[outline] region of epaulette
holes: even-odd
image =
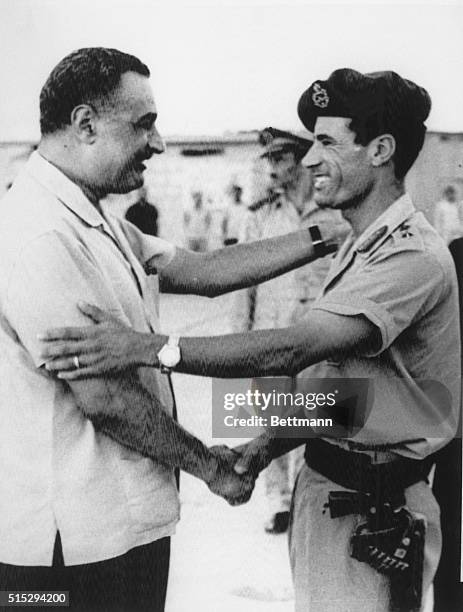
[[[379,228],[367,237],[357,248],[357,252],[361,253],[365,253],[369,251],[388,231],[388,227],[385,225]]]
[[[411,229],[410,224],[406,221],[404,221],[399,227],[398,229],[402,238],[408,238],[414,236]]]

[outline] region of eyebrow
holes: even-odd
[[[325,134],[321,133],[323,134],[318,134],[315,136],[316,140],[320,141],[326,139],[328,139],[332,141],[333,141],[337,140],[332,136],[328,134]]]

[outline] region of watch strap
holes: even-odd
[[[330,253],[336,252],[337,248],[337,244],[333,243],[329,244],[323,240],[322,235],[320,229],[318,225],[312,225],[308,227],[308,231],[310,235],[313,249],[316,257],[323,257]]]

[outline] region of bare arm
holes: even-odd
[[[302,324],[282,329],[259,330],[241,334],[233,334],[211,337],[181,338],[180,343],[182,358],[176,370],[190,374],[229,378],[289,375],[295,375],[308,366],[335,355],[359,352],[379,345],[379,333],[374,325],[362,316],[344,316],[314,309]],[[166,336],[153,335],[144,337],[146,349],[144,353],[150,365],[157,365],[157,353],[167,340]]]
[[[93,422],[96,428],[123,445],[170,467],[178,467],[204,481],[212,491],[222,495],[231,501],[246,501],[252,490],[252,481],[247,479],[241,483],[229,477],[229,463],[206,447],[203,443],[185,430],[165,411],[160,403],[138,380],[137,373],[133,372],[115,377],[95,378],[82,381],[74,381],[70,384],[78,406],[85,416]]]
[[[332,356],[373,349],[379,345],[379,330],[364,316],[345,316],[313,309],[302,324],[282,329],[261,330],[243,333],[209,337],[181,338],[180,343],[182,358],[176,370],[191,374],[227,378],[254,377],[276,375],[294,375],[310,365]],[[83,328],[65,328],[49,331],[45,337],[46,342],[42,354],[49,361],[46,368],[60,372],[59,377],[71,380],[81,377],[92,376],[105,371],[121,371],[135,365],[158,366],[157,354],[167,340],[167,336],[156,334],[144,334],[116,324],[100,310],[93,307],[85,307],[97,325]],[[72,356],[78,354],[81,367],[76,371]]]
[[[286,438],[279,435],[274,430],[269,430],[247,443],[235,448],[234,451],[240,454],[240,458],[236,462],[234,468],[238,474],[251,473],[257,475],[270,464],[272,460],[306,443],[308,439],[302,438]]]
[[[176,257],[161,272],[160,279],[162,292],[192,294],[213,297],[232,291],[258,284],[312,261],[316,258],[308,231],[304,230],[282,236],[250,243],[236,245],[206,253],[195,253],[177,248]],[[326,231],[322,229],[324,237],[328,235]],[[148,272],[150,263],[147,263]]]

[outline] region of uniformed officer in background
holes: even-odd
[[[423,145],[431,102],[426,90],[390,71],[362,74],[349,68],[334,71],[327,80],[317,80],[303,93],[297,109],[305,127],[314,133],[315,142],[302,163],[313,171],[315,199],[320,207],[340,210],[353,229],[335,256],[321,294],[303,321],[284,329],[251,331],[245,334],[180,339],[176,371],[193,374],[224,377],[291,376],[316,363],[309,377],[366,380],[371,390],[368,418],[354,429],[354,435],[330,436],[330,432],[307,441],[304,465],[299,474],[293,496],[290,529],[290,553],[297,612],[373,612],[421,610],[438,564],[441,546],[440,511],[427,481],[433,453],[451,441],[457,426],[461,377],[458,291],[454,265],[446,245],[405,192],[404,179]],[[112,371],[138,365],[160,367],[157,353],[168,339],[163,334],[138,334],[116,325],[101,310],[89,310],[97,326],[50,333],[57,341],[43,351],[47,358],[58,357],[48,365],[70,379],[90,375],[102,369]],[[301,439],[276,436],[282,432],[268,431],[238,450],[242,455],[234,467],[237,472],[262,470],[271,460],[301,443]],[[322,256],[326,253],[322,237],[314,242]],[[75,371],[72,357],[76,354],[83,367]]]
[[[265,146],[260,157],[268,163],[268,179],[263,178],[267,189],[267,195],[251,204],[240,233],[240,242],[248,242],[281,235],[314,225],[329,225],[336,228],[341,243],[349,228],[339,211],[319,208],[313,199],[312,172],[300,164],[312,144],[313,140],[282,130],[270,127],[261,131],[260,142]],[[236,293],[232,313],[232,328],[233,332],[285,327],[297,324],[308,311],[319,294],[330,265],[330,257],[324,257],[298,269],[266,282]],[[264,527],[267,532],[276,534],[286,532],[289,524],[290,504],[295,478],[303,462],[302,447],[273,460],[265,472],[265,488],[268,504],[268,516]],[[289,388],[295,389],[297,383],[294,379]]]

